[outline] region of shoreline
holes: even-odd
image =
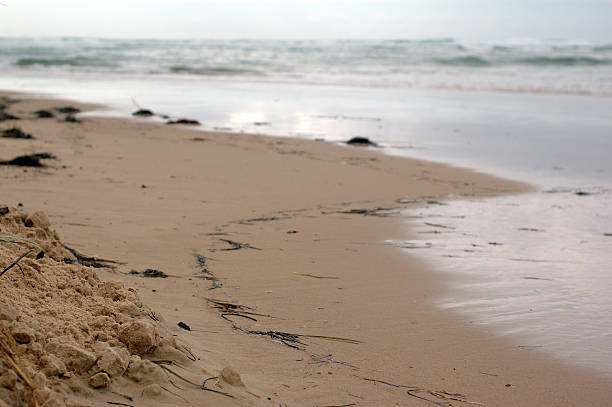
[[[253,393],[274,395],[275,400],[289,405],[338,404],[378,405],[393,402],[424,404],[401,389],[362,379],[369,378],[405,385],[465,394],[469,400],[490,405],[568,405],[603,402],[609,394],[604,385],[610,382],[591,371],[566,365],[539,353],[522,351],[482,328],[473,329],[465,319],[433,307],[432,300],[441,290],[442,274],[380,242],[391,238],[406,239],[406,232],[395,217],[364,216],[341,211],[396,206],[395,200],[466,194],[483,196],[522,191],[523,185],[471,171],[428,162],[388,156],[376,152],[288,138],[200,132],[204,141],[194,141],[195,132],[132,120],[86,118],[79,124],[58,123],[55,119],[35,119],[15,123],[40,138],[27,144],[1,139],[3,155],[43,148],[50,149],[67,168],[24,172],[4,168],[5,200],[23,202],[28,210],[45,210],[62,237],[83,252],[128,262],[130,268],[154,267],[180,277],[169,287],[165,280],[147,279],[101,271],[102,279],[118,279],[138,288],[143,300],[163,315],[170,326],[184,320],[191,326],[222,332],[218,334],[190,333],[190,344],[210,369],[231,361]],[[224,285],[212,293],[237,300],[275,318],[258,320],[250,329],[296,332],[361,340],[360,345],[308,340],[309,352],[334,356],[325,363],[307,359],[297,351],[270,341],[237,332],[205,304],[210,284],[192,277],[198,271],[195,252],[211,258],[209,266]],[[20,116],[38,109],[70,102],[29,99]],[[258,249],[227,250],[220,238],[247,243]],[[248,403],[266,403],[265,397]]]

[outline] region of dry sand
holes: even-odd
[[[24,277],[16,267],[3,275],[0,303],[19,313],[0,321],[7,339],[20,327],[34,330],[32,344],[12,344],[17,359],[48,393],[60,389],[55,401],[99,406],[112,402],[133,405],[231,405],[298,406],[467,405],[464,401],[491,406],[554,406],[609,405],[611,381],[591,371],[564,364],[536,351],[528,351],[431,304],[446,288],[443,278],[404,250],[383,243],[387,239],[408,239],[409,225],[405,215],[425,202],[398,204],[397,199],[416,200],[518,193],[529,187],[468,170],[420,161],[386,156],[377,151],[299,140],[246,135],[198,132],[136,120],[81,117],[81,123],[66,123],[61,114],[53,118],[35,118],[33,111],[68,105],[93,108],[57,100],[31,99],[23,95],[9,95],[21,101],[4,109],[23,120],[0,122],[0,131],[16,125],[36,138],[32,140],[0,138],[0,161],[28,153],[51,153],[58,157],[43,168],[0,167],[1,202],[12,207],[10,228],[3,223],[0,233],[18,234],[48,245],[51,240],[61,255],[24,259]],[[122,357],[128,353],[149,360],[174,360],[166,367],[198,385],[232,365],[242,380],[226,369],[226,379],[206,381],[207,388],[232,394],[233,398],[200,389],[173,375],[166,376],[133,356],[124,373],[108,373],[111,387],[92,390],[87,384],[91,376],[104,371],[102,357],[109,347]],[[52,343],[59,337],[93,355],[93,367],[66,367],[73,372],[49,372],[37,358],[59,353]],[[114,270],[63,263],[62,247],[58,240],[80,252],[127,263]],[[50,300],[63,303],[54,313],[63,325],[83,328],[52,329],[35,297],[43,295],[40,287],[28,295],[27,280],[32,287],[41,282],[45,275]],[[134,323],[152,324],[159,337],[153,347],[135,346],[121,332]],[[285,344],[253,331],[347,338],[359,343],[304,336]],[[104,304],[114,324],[96,333],[96,304]],[[4,269],[20,252],[20,248],[2,246],[0,265]],[[206,297],[251,307],[244,310],[216,309]],[[170,275],[166,278],[149,278],[129,271],[155,269]],[[28,214],[46,212],[57,235],[51,231],[42,213],[33,216],[44,223],[26,225]],[[71,296],[83,295],[76,287],[91,293],[92,300],[69,303]],[[59,282],[67,272],[76,277],[75,287]],[[384,212],[350,213],[346,210],[394,208]],[[20,287],[29,300],[21,302],[12,292]],[[177,327],[179,321],[189,325],[190,331]],[[240,247],[222,240],[244,243]],[[131,401],[115,393],[129,394]],[[12,369],[3,361],[5,373]],[[184,355],[195,354],[195,362]]]

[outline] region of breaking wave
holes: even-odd
[[[223,67],[193,67],[181,65],[170,67],[170,72],[205,76],[230,76],[249,75],[262,76],[265,74],[257,70]]]
[[[168,75],[192,79],[283,82],[311,84],[336,84],[344,86],[417,87],[472,89],[534,89],[540,92],[563,92],[612,95],[612,43],[556,42],[527,41],[516,43],[469,43],[450,38],[418,39],[366,40],[149,40],[78,38],[0,38],[0,71],[24,71],[42,74],[50,70],[72,74],[80,72],[125,75]]]
[[[537,57],[523,58],[518,60],[518,62],[526,65],[543,66],[591,66],[608,65],[612,64],[612,60],[608,59],[601,59],[597,58],[580,56],[574,57],[569,56],[553,57],[539,56]]]
[[[469,56],[463,56],[451,58],[440,58],[434,59],[434,62],[441,65],[457,66],[478,67],[490,66],[492,64],[488,60],[481,57],[468,55]]]
[[[83,57],[74,57],[72,58],[22,58],[18,59],[15,65],[23,67],[37,66],[50,67],[59,66],[82,67],[106,67],[106,68],[115,66],[115,64],[97,58]]]

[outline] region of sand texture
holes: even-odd
[[[16,127],[33,138],[0,137],[0,162],[26,156],[34,166],[0,165],[0,202],[9,208],[0,217],[0,232],[19,244],[0,242],[0,266],[3,270],[28,249],[33,250],[0,278],[0,398],[8,405],[118,405],[305,406],[424,406],[428,405],[545,406],[608,405],[611,380],[586,369],[566,365],[535,350],[528,350],[433,305],[437,296],[450,288],[442,275],[414,257],[414,250],[386,242],[410,239],[410,219],[421,207],[464,196],[479,197],[522,192],[530,187],[475,172],[427,162],[387,156],[377,149],[334,145],[327,143],[239,134],[211,133],[154,123],[149,119],[108,119],[75,113],[73,122],[55,108],[69,105],[85,110],[92,106],[5,93],[3,113],[21,118],[0,121],[0,131]],[[34,113],[41,109],[53,112],[53,118]]]

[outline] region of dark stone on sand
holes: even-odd
[[[200,125],[200,122],[196,120],[190,119],[179,119],[177,120],[171,120],[166,123],[166,124],[171,125],[177,124],[182,125]]]
[[[51,112],[47,110],[39,110],[34,112],[34,114],[36,114],[38,118],[53,118],[54,116],[55,115]]]
[[[188,331],[192,331],[191,330],[190,326],[183,322],[180,322],[176,325],[179,325],[177,326]]]
[[[12,115],[3,111],[0,111],[0,122],[8,120],[19,120],[19,117]]]
[[[376,146],[378,145],[367,138],[363,137],[354,137],[352,138],[345,143],[349,145],[360,146]]]
[[[4,215],[8,213],[10,211],[7,205],[4,205],[0,204],[0,215]]]
[[[71,115],[67,115],[64,120],[67,122],[74,123],[80,123],[80,119],[79,121],[75,116]]]
[[[2,131],[2,137],[4,138],[25,139],[33,139],[33,135],[25,133],[21,130],[19,128],[13,127],[13,128],[5,130]]]
[[[140,109],[132,113],[133,116],[150,117],[154,115],[154,114],[151,110],[145,109]]]
[[[74,114],[79,113],[82,111],[80,109],[70,106],[64,106],[66,107],[55,108],[58,112],[66,114]]]
[[[45,167],[40,161],[42,159],[55,159],[56,157],[49,153],[36,153],[34,154],[24,155],[16,157],[11,160],[7,161],[0,161],[0,165],[24,166],[25,167]]]

